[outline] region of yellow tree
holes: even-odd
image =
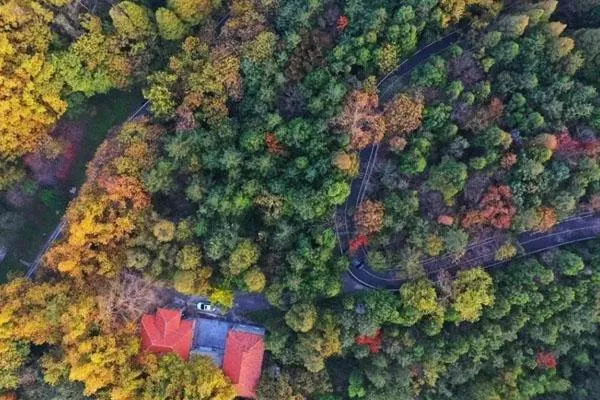
[[[133,75],[136,70],[142,70],[146,61],[141,54],[136,57],[126,52],[122,48],[133,47],[140,53],[139,47],[124,43],[118,35],[108,35],[104,33],[101,20],[97,17],[88,16],[81,24],[88,31],[76,40],[67,50],[52,55],[52,62],[57,74],[65,84],[65,90],[69,92],[81,92],[87,96],[99,93],[104,93],[115,88],[125,88],[131,81]],[[123,18],[124,11],[119,7],[119,11],[113,10],[114,19],[117,27],[121,26],[123,31],[127,25]]]
[[[0,0],[0,74],[0,161],[14,160],[28,152],[38,150],[45,140],[49,140],[47,133],[56,121],[66,111],[66,104],[60,97],[62,85],[55,77],[55,69],[47,60],[49,45],[52,39],[51,25],[53,21],[53,15],[46,2],[30,0]],[[66,4],[65,0],[54,0],[49,4],[60,5]]]
[[[220,6],[220,0],[167,0],[167,6],[176,13],[178,17],[183,21],[191,24],[196,25],[203,21],[208,15],[209,17],[211,10]]]
[[[347,99],[342,114],[333,121],[336,126],[341,130],[350,134],[350,146],[354,149],[362,149],[374,143],[378,143],[383,139],[385,132],[385,121],[379,107],[379,96],[375,93],[364,91],[354,91]]]
[[[144,382],[142,395],[138,399],[147,400],[165,399],[174,400],[233,400],[236,396],[236,392],[230,381],[216,365],[208,357],[194,357],[187,363],[174,354],[168,354],[159,358],[153,355],[147,355],[144,361],[147,377]]]
[[[61,315],[67,308],[70,302],[70,295],[73,289],[68,282],[35,284],[25,279],[17,279],[0,286],[0,360],[0,391],[17,388],[19,384],[19,372],[29,354],[29,343],[33,342],[37,345],[59,343],[62,336],[61,331]]]
[[[69,379],[83,382],[85,388],[84,393],[89,396],[105,388],[113,389],[122,398],[133,398],[134,391],[142,385],[141,372],[134,362],[134,358],[138,355],[140,348],[139,340],[135,334],[135,325],[111,334],[103,333],[93,336],[86,337],[69,347],[65,349],[65,361],[70,366]]]
[[[132,400],[136,398],[135,394],[141,385],[141,369],[136,361],[140,348],[136,321],[119,325],[99,325],[98,321],[103,317],[100,313],[106,310],[99,307],[93,287],[85,285],[86,292],[75,298],[61,316],[62,339],[60,352],[51,357],[46,356],[43,361],[45,372],[45,379],[48,383],[56,384],[62,375],[73,381],[79,381],[84,384],[86,396],[102,390],[109,392],[111,400]]]
[[[459,271],[456,278],[452,283],[453,301],[453,308],[458,315],[461,321],[466,321],[473,322],[479,319],[484,306],[489,306],[493,304],[495,298],[493,284],[491,276],[482,268],[476,268],[468,270]]]
[[[83,187],[78,197],[69,207],[66,214],[68,225],[64,240],[50,250],[46,256],[46,264],[59,271],[77,277],[96,274],[115,276],[121,269],[125,262],[125,248],[124,243],[143,222],[145,214],[150,211],[150,197],[141,181],[143,174],[151,168],[156,157],[156,146],[163,129],[143,122],[125,124],[117,135],[101,146],[88,169],[88,181]]]
[[[421,126],[424,106],[421,102],[414,101],[405,95],[399,95],[391,102],[386,105],[384,114],[387,132],[391,134],[399,134],[403,135],[413,132]]]
[[[15,279],[6,284],[0,286],[0,297],[3,301],[0,305],[0,339],[29,341],[37,345],[46,344],[55,344],[59,342],[62,336],[60,328],[60,320],[62,312],[66,309],[70,301],[70,293],[73,288],[68,282],[35,284],[25,279]]]

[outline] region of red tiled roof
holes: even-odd
[[[235,328],[228,332],[223,363],[223,369],[225,373],[232,381],[240,397],[255,398],[255,390],[258,384],[260,378],[264,352],[264,345],[263,336],[258,334],[235,330]]]
[[[155,315],[147,314],[142,317],[141,325],[142,349],[146,351],[160,354],[174,352],[184,359],[188,359],[192,343],[194,327],[194,321],[186,320],[181,319],[181,311],[170,309],[159,308]]]

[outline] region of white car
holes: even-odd
[[[217,308],[211,304],[209,303],[203,302],[199,302],[196,307],[198,311],[206,312],[210,312],[212,313],[217,312]]]

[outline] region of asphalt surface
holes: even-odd
[[[375,166],[379,149],[379,144],[375,144],[360,151],[359,156],[361,167],[359,177],[351,183],[351,192],[345,203],[336,208],[335,227],[341,253],[345,254],[348,248],[349,240],[353,238],[355,231],[352,218],[348,214],[349,210],[353,209],[363,201]],[[460,40],[462,34],[458,31],[454,31],[434,42],[422,47],[412,56],[403,62],[395,69],[383,78],[378,84],[380,92],[380,101],[383,103],[393,99],[404,76],[413,70],[431,57],[447,49]],[[343,279],[345,292],[361,290],[368,288],[388,288],[387,280],[379,278],[367,264],[367,254],[365,249],[360,249],[360,256],[352,260],[346,275]]]
[[[380,102],[386,102],[392,99],[397,92],[399,83],[403,76],[410,72],[415,68],[431,57],[447,49],[461,39],[462,35],[460,31],[453,31],[436,41],[422,47],[414,53],[414,55],[402,62],[397,68],[387,75],[379,82],[378,87],[380,91]]]

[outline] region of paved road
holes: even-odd
[[[335,219],[336,232],[341,252],[345,253],[348,247],[348,242],[354,235],[353,219],[348,217],[349,210],[359,205],[364,199],[376,162],[379,149],[379,143],[361,150],[359,154],[361,168],[359,177],[352,182],[350,195],[344,204],[336,208]],[[404,76],[431,57],[445,50],[460,40],[461,32],[454,31],[434,42],[424,46],[415,52],[415,54],[403,62],[395,69],[384,77],[378,84],[381,102],[386,102],[392,99],[398,90],[398,86]],[[368,279],[370,270],[368,266],[362,268],[360,272],[354,270],[358,264],[367,265],[359,260],[353,260],[347,275],[343,277],[345,291],[351,291],[360,290],[366,287],[378,287],[376,279],[372,277]],[[361,255],[366,261],[366,252]],[[379,287],[386,287],[381,284]]]
[[[375,166],[379,149],[379,144],[375,144],[364,149],[359,152],[360,164],[361,165],[359,177],[352,182],[350,195],[344,204],[336,208],[335,219],[336,230],[341,251],[344,252],[348,245],[348,241],[353,235],[354,230],[351,218],[347,218],[348,211],[361,203],[364,199],[365,193]],[[391,100],[398,89],[397,85],[403,77],[432,56],[441,52],[460,40],[461,36],[460,32],[454,31],[434,42],[424,46],[415,52],[415,54],[400,64],[392,71],[379,81],[378,86],[380,90],[380,102],[386,102]]]
[[[398,86],[403,76],[410,72],[416,67],[433,56],[447,49],[462,38],[462,33],[458,31],[453,31],[436,41],[422,47],[418,50],[409,58],[402,62],[398,67],[388,74],[377,84],[380,91],[380,101],[386,102],[392,99],[398,90]]]
[[[517,237],[517,242],[522,250],[517,258],[529,256],[543,251],[578,242],[593,239],[600,236],[600,215],[590,213],[571,218],[557,225],[550,232],[538,233],[523,233]],[[426,274],[432,278],[442,270],[451,271],[461,269],[466,269],[481,266],[488,268],[504,265],[508,262],[499,262],[494,259],[496,247],[484,241],[479,244],[473,244],[463,258],[456,260],[450,256],[432,258],[423,263]],[[368,267],[366,257],[362,254],[355,258],[348,271],[350,276],[367,288],[374,288],[396,290],[407,280],[397,278],[397,270],[384,273],[377,272]]]

